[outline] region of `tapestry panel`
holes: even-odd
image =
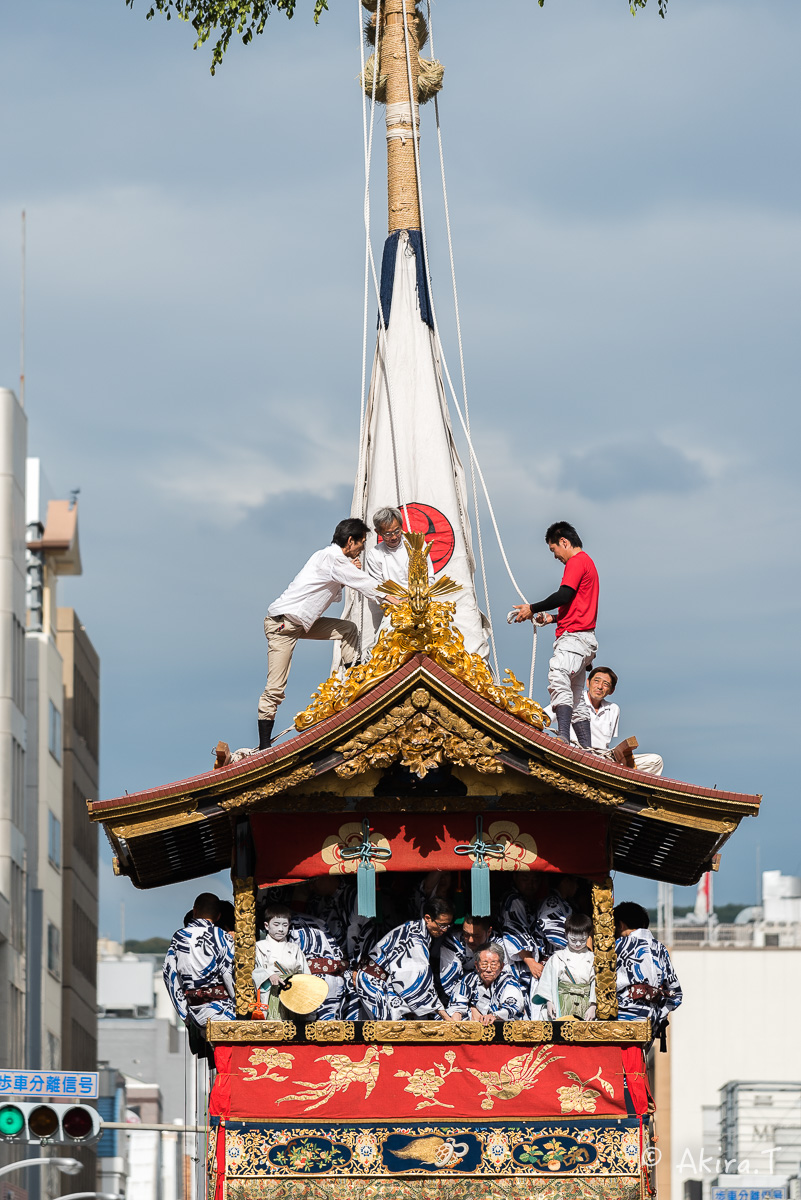
[[[596,813],[583,813],[579,823],[573,813],[518,813],[485,817],[484,839],[503,848],[503,854],[486,859],[491,870],[514,871],[563,872],[587,877],[605,875],[608,869],[607,816]],[[257,855],[256,881],[259,886],[329,874],[355,875],[359,859],[343,857],[341,852],[362,842],[362,817],[355,821],[353,814],[254,814],[250,817]],[[468,846],[476,837],[475,814],[381,813],[367,816],[373,846],[392,855],[373,860],[377,871],[465,870],[472,858],[455,852],[457,846]]]
[[[527,1178],[482,1180],[466,1178],[455,1180],[441,1179],[367,1180],[276,1180],[263,1177],[245,1182],[234,1180],[228,1182],[225,1192],[219,1191],[215,1200],[641,1200],[641,1185],[639,1180],[625,1177],[545,1179]]]
[[[364,1121],[442,1118],[507,1119],[598,1115],[623,1116],[633,1112],[624,1085],[623,1049],[615,1045],[533,1046],[529,1049],[511,1045],[343,1045],[334,1052],[320,1053],[322,1046],[290,1044],[273,1045],[234,1045],[216,1048],[217,1074],[210,1100],[210,1114],[233,1119],[330,1122],[353,1119],[355,1112]]]

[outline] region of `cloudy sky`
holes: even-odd
[[[797,128],[801,10],[793,0],[671,0],[666,21],[652,7],[632,19],[625,0],[509,0],[504,4],[441,0],[434,7],[435,52],[447,67],[441,109],[474,434],[516,575],[532,598],[559,583],[541,532],[554,519],[572,519],[601,569],[600,657],[620,673],[621,732],[662,753],[670,776],[765,796],[762,816],[743,825],[725,852],[716,898],[754,903],[757,864],[801,875],[794,767],[798,742],[798,341],[801,228]],[[39,0],[2,7],[2,191],[0,195],[0,385],[17,387],[20,210],[28,219],[27,401],[31,445],[60,496],[79,486],[84,577],[64,584],[59,600],[76,606],[102,658],[102,798],[185,777],[207,767],[216,739],[251,745],[266,659],[261,623],[267,605],[348,510],[357,454],[362,318],[362,152],[358,0],[335,0],[315,29],[305,0],[292,22],[277,14],[256,44],[234,47],[214,79],[188,25],[145,20],[146,0]],[[124,901],[128,936],[171,933],[196,887],[144,894],[112,876],[104,855],[101,932],[117,936]],[[423,168],[433,275],[447,356],[456,360],[431,105],[423,111]],[[301,647],[278,724],[287,726],[329,666],[327,648]],[[500,629],[501,661],[526,678],[530,643],[523,630]],[[496,622],[515,600],[496,551],[488,550]],[[385,224],[380,126],[374,186],[374,246],[381,247]],[[618,891],[652,903],[656,885],[623,880]],[[536,688],[544,700],[547,654],[540,650]]]

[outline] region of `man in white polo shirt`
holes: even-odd
[[[352,587],[376,603],[395,603],[394,598],[382,596],[369,576],[361,570],[360,558],[369,528],[359,518],[349,518],[339,522],[330,545],[312,555],[284,592],[269,606],[264,628],[268,643],[268,678],[258,706],[259,749],[269,748],[277,708],[283,700],[292,657],[297,640],[304,639],[340,641],[341,661],[346,668],[352,666],[358,657],[358,630],[353,622],[335,618],[323,618],[322,614],[333,603],[341,599],[343,587]]]
[[[619,678],[611,668],[600,666],[593,669],[588,677],[585,695],[590,711],[591,749],[605,751],[611,756],[610,747],[612,740],[618,737],[620,710],[619,706],[608,699],[615,691]],[[633,754],[635,769],[659,776],[663,770],[663,760],[658,754],[640,754]],[[579,744],[575,733],[571,728],[571,741],[575,744]],[[548,716],[553,716],[550,706],[544,710]]]

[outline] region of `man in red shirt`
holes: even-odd
[[[548,688],[557,720],[559,736],[566,742],[570,741],[571,723],[581,747],[591,749],[590,712],[584,692],[586,673],[598,651],[595,635],[599,589],[598,575],[593,561],[583,549],[581,540],[573,526],[565,522],[556,522],[549,527],[545,535],[546,543],[554,556],[565,568],[559,589],[538,603],[514,606],[516,623],[532,619],[539,625],[556,623],[554,652],[549,665]],[[540,610],[558,608],[556,617]]]

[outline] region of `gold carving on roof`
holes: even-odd
[[[424,689],[416,689],[411,704],[397,705],[385,717],[358,733],[346,743],[336,748],[346,757],[335,769],[337,775],[347,778],[360,774],[371,768],[386,769],[397,761],[422,778],[433,768],[445,762],[460,766],[469,766],[484,774],[502,774],[505,768],[496,757],[502,748],[500,744],[478,732],[470,723],[454,714],[441,702],[430,697]]]
[[[545,766],[535,760],[529,760],[530,775],[559,791],[576,797],[580,800],[605,805],[618,805],[624,802],[625,795],[608,789],[595,786],[577,779],[571,778],[565,775],[559,770]],[[576,804],[568,804],[567,807],[576,808]]]
[[[614,1019],[618,1016],[616,981],[617,965],[615,945],[613,885],[611,878],[607,876],[601,883],[593,882],[592,889],[593,947],[595,964],[596,1014],[600,1022]]]
[[[525,697],[523,684],[507,669],[502,683],[496,683],[485,660],[478,654],[467,653],[461,632],[452,626],[456,605],[441,598],[462,589],[446,575],[429,584],[427,561],[430,549],[422,533],[405,533],[404,537],[409,553],[409,583],[405,588],[393,580],[379,585],[379,590],[400,602],[389,607],[390,628],[381,631],[369,661],[346,672],[343,679],[333,675],[322,683],[311,699],[310,705],[294,719],[296,728],[302,731],[339,712],[395,671],[416,654],[423,653],[478,694],[538,729],[548,721],[539,705]]]
[[[489,1042],[494,1039],[494,1025],[484,1025],[478,1022],[468,1021],[450,1022],[431,1020],[403,1020],[399,1021],[365,1021],[363,1027],[363,1041],[374,1043],[393,1043],[404,1042],[421,1044],[430,1043],[471,1043]]]
[[[256,807],[260,801],[274,796],[286,791],[299,784],[315,777],[316,773],[314,766],[306,765],[287,774],[281,775],[266,782],[261,786],[220,800],[220,806],[227,811],[241,808]]]
[[[535,1020],[516,1020],[503,1023],[503,1034],[505,1041],[512,1043],[550,1043],[553,1039],[553,1026],[551,1022]]]

